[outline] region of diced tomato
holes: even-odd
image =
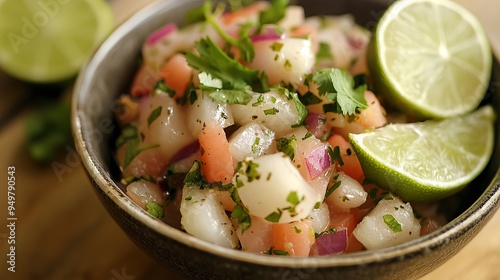
[[[338,168],[342,171],[349,176],[361,183],[363,182],[364,178],[364,174],[358,158],[354,151],[350,142],[340,135],[336,134],[327,139],[327,141],[334,149],[337,145],[339,147],[342,160],[344,164]]]
[[[161,67],[159,75],[164,81],[167,86],[175,91],[174,99],[177,99],[183,96],[191,81],[191,78],[193,74],[192,68],[188,64],[183,54],[177,54],[173,56]]]
[[[200,150],[201,170],[206,180],[210,183],[221,182],[224,184],[230,183],[234,174],[233,159],[231,155],[228,141],[223,128],[215,123],[206,123],[199,136]]]
[[[282,224],[275,224],[273,231],[273,250],[277,250],[287,252],[291,256],[309,256],[311,248],[315,241],[314,232],[312,229],[311,222],[310,220],[303,220],[290,223]]]

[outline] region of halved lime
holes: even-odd
[[[486,105],[471,114],[439,120],[431,120],[415,123],[391,124],[366,133],[349,135],[349,139],[359,159],[367,180],[392,191],[407,201],[433,201],[446,197],[455,193],[472,181],[485,168],[492,154],[494,143],[494,129],[495,113],[490,105]]]
[[[404,0],[393,3],[380,19],[370,44],[368,54],[368,64],[373,80],[375,92],[384,96],[386,101],[407,113],[419,118],[441,118],[460,115],[470,112],[477,108],[484,96],[490,79],[492,63],[492,55],[489,43],[480,23],[469,11],[451,0]]]
[[[109,4],[103,0],[0,0],[0,68],[13,76],[23,80],[39,83],[48,83],[62,81],[75,75],[96,46],[107,36],[114,26],[114,18]]]

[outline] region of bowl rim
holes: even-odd
[[[177,229],[150,215],[129,198],[120,188],[113,179],[109,172],[104,169],[92,146],[87,128],[86,115],[82,108],[80,92],[90,91],[88,81],[92,79],[92,75],[106,55],[108,51],[117,45],[122,38],[136,26],[148,18],[171,8],[189,3],[202,2],[198,0],[189,0],[187,1],[154,1],[130,17],[118,26],[85,63],[76,81],[72,98],[71,119],[73,136],[76,150],[89,177],[100,190],[120,208],[133,218],[163,237],[172,239],[189,247],[222,257],[238,261],[265,266],[295,268],[316,268],[342,266],[352,266],[388,262],[395,259],[410,258],[415,255],[425,254],[448,243],[464,231],[481,220],[489,220],[493,214],[500,206],[500,169],[497,170],[492,180],[481,196],[465,211],[442,227],[431,233],[405,243],[387,248],[332,256],[308,257],[283,257],[252,253],[218,246],[190,235]]]

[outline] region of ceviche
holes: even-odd
[[[298,256],[312,256],[348,253],[397,245],[433,231],[446,223],[445,215],[440,214],[436,203],[411,203],[365,179],[363,170],[348,138],[349,133],[361,133],[366,130],[384,126],[389,122],[407,122],[406,116],[385,110],[377,94],[369,90],[366,52],[371,32],[357,25],[351,15],[305,17],[303,7],[288,5],[287,1],[259,2],[245,6],[229,7],[208,2],[188,13],[184,27],[169,23],[148,36],[143,46],[141,64],[128,93],[118,97],[122,108],[116,117],[122,129],[116,141],[116,158],[127,195],[150,214],[177,228],[201,239],[226,247],[263,254]]]

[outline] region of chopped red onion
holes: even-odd
[[[330,233],[326,233],[322,235],[316,239],[317,250],[319,255],[325,255],[340,254],[344,253],[347,249],[347,228],[342,228]]]
[[[166,25],[152,34],[147,38],[147,43],[151,45],[155,43],[161,39],[168,35],[172,32],[177,30],[177,26],[175,24],[171,23]]]
[[[312,181],[332,165],[331,158],[325,145],[321,145],[305,156],[305,161],[309,176]]]
[[[305,123],[310,133],[311,132],[316,138],[320,138],[322,137],[325,130],[326,124],[326,120],[325,115],[312,112],[309,112],[305,120]]]
[[[254,42],[270,40],[279,40],[283,38],[283,34],[280,34],[276,32],[276,27],[274,26],[268,26],[266,27],[265,27],[262,33],[254,35],[251,37],[251,41]]]

